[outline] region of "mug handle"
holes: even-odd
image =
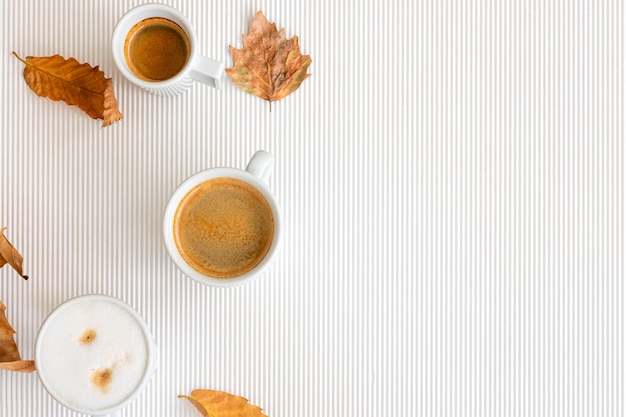
[[[195,60],[190,72],[191,78],[197,81],[208,85],[217,89],[221,88],[223,74],[224,72],[224,65],[222,62],[214,60],[204,56],[198,55]]]
[[[267,183],[273,167],[274,159],[273,155],[265,151],[259,150],[253,155],[248,164],[246,168],[246,171],[257,177],[263,181],[263,182]]]

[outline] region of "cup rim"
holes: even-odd
[[[38,365],[38,377],[43,386],[53,399],[63,406],[76,412],[91,415],[107,415],[123,408],[136,398],[144,389],[153,374],[157,364],[158,352],[153,338],[145,321],[134,308],[120,299],[115,297],[103,294],[83,294],[69,299],[59,304],[47,315],[38,331],[35,342],[34,356],[36,365],[40,363],[41,352],[43,348],[42,341],[45,332],[55,318],[59,313],[75,304],[83,302],[87,300],[102,300],[116,305],[128,313],[135,321],[139,326],[145,338],[147,346],[147,352],[146,369],[141,379],[133,391],[127,395],[124,399],[116,404],[106,408],[96,409],[86,409],[68,404],[64,399],[58,397],[51,386],[47,378],[41,373],[41,369]]]
[[[254,175],[244,170],[228,167],[217,167],[203,170],[192,175],[182,182],[170,196],[164,213],[163,230],[163,238],[168,254],[178,269],[186,276],[202,284],[215,287],[236,287],[253,281],[260,276],[265,269],[270,265],[279,248],[281,239],[281,226],[280,213],[275,198],[270,191],[266,183]],[[173,224],[176,211],[183,197],[195,186],[205,181],[223,177],[241,180],[256,188],[264,197],[271,208],[274,222],[274,233],[272,243],[268,251],[258,265],[248,272],[231,278],[220,278],[208,276],[196,270],[187,263],[180,254],[176,246],[173,235]]]
[[[166,87],[177,84],[188,76],[192,69],[197,55],[196,51],[197,45],[197,36],[192,24],[187,17],[174,7],[165,4],[157,3],[146,3],[134,7],[128,10],[117,22],[111,38],[111,48],[114,61],[118,69],[126,79],[139,86],[145,89],[153,89]],[[126,37],[133,26],[143,20],[152,17],[161,17],[172,20],[171,17],[176,19],[175,23],[179,24],[186,33],[190,42],[190,51],[188,60],[184,67],[174,76],[166,80],[160,81],[147,81],[140,78],[132,72],[126,62],[125,57],[124,48]],[[143,11],[151,13],[149,15],[141,16]]]

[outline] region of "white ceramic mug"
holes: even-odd
[[[142,392],[156,368],[158,361],[158,350],[144,321],[134,309],[119,299],[104,295],[95,294],[76,297],[61,304],[50,313],[39,329],[35,345],[35,362],[39,378],[48,393],[59,403],[73,411],[94,416],[117,415],[123,407],[133,400]]]
[[[143,4],[128,11],[117,23],[112,38],[112,51],[114,60],[118,68],[124,77],[133,83],[150,92],[159,95],[175,95],[183,92],[192,86],[195,80],[219,89],[221,85],[224,71],[224,63],[202,56],[198,53],[196,32],[187,18],[181,13],[172,7],[161,4]],[[127,35],[136,24],[146,19],[157,17],[164,18],[175,23],[186,32],[190,45],[190,49],[188,61],[180,71],[173,77],[163,81],[147,81],[138,77],[130,68],[125,57],[125,46]]]
[[[197,173],[185,180],[174,192],[170,198],[165,211],[163,229],[165,246],[171,258],[179,269],[187,276],[203,284],[219,287],[228,287],[237,286],[248,282],[259,276],[262,271],[269,265],[277,252],[281,237],[281,222],[280,215],[276,201],[268,187],[267,181],[272,171],[274,159],[272,155],[264,151],[257,151],[250,160],[245,170],[221,167],[208,169]],[[177,248],[174,235],[174,223],[177,210],[181,202],[188,192],[203,182],[213,179],[226,177],[243,181],[252,186],[262,194],[272,211],[274,230],[270,248],[261,261],[252,269],[247,272],[237,276],[228,278],[218,278],[206,275],[196,270],[186,262]]]

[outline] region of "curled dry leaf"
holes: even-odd
[[[262,12],[258,10],[247,35],[242,35],[243,49],[237,49],[230,46],[234,66],[225,70],[235,85],[247,93],[257,96],[270,102],[270,112],[271,110],[271,102],[279,100],[294,92],[310,74],[306,73],[312,61],[310,56],[301,54],[297,35],[287,40],[284,28],[278,31],[274,23],[270,24]]]
[[[187,398],[204,417],[268,417],[262,411],[260,407],[248,403],[247,399],[240,396],[233,395],[226,392],[213,390],[193,390],[190,396],[179,395],[179,398]]]
[[[92,67],[86,63],[81,64],[74,58],[65,59],[59,55],[44,57],[36,57],[28,56],[24,60],[14,52],[13,53],[18,59],[25,64],[24,73],[24,78],[27,84],[37,95],[48,98],[54,101],[63,101],[69,105],[76,105],[93,119],[103,119],[103,128],[122,119],[123,115],[119,111],[117,101],[115,97],[111,78],[105,78],[104,73],[96,67]]]
[[[11,327],[5,315],[6,307],[0,300],[0,370],[6,370],[24,372],[33,372],[35,369],[34,361],[30,360],[22,360],[19,353],[17,346],[14,340],[15,330]]]
[[[29,276],[23,275],[23,269],[22,271],[23,258],[21,254],[17,251],[4,235],[4,231],[6,230],[6,227],[0,229],[0,268],[7,264],[9,264],[23,279],[27,280]]]

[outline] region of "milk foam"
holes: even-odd
[[[82,300],[67,308],[63,308],[56,312],[54,319],[48,323],[45,331],[41,336],[41,355],[37,365],[38,371],[47,384],[52,394],[70,408],[95,411],[104,409],[117,405],[129,397],[141,382],[143,376],[148,370],[148,343],[140,325],[132,315],[117,304],[103,300]],[[111,379],[105,388],[95,385],[92,381],[93,372],[108,368],[111,372]],[[86,330],[93,330],[96,336],[90,343],[84,343],[81,339]]]

